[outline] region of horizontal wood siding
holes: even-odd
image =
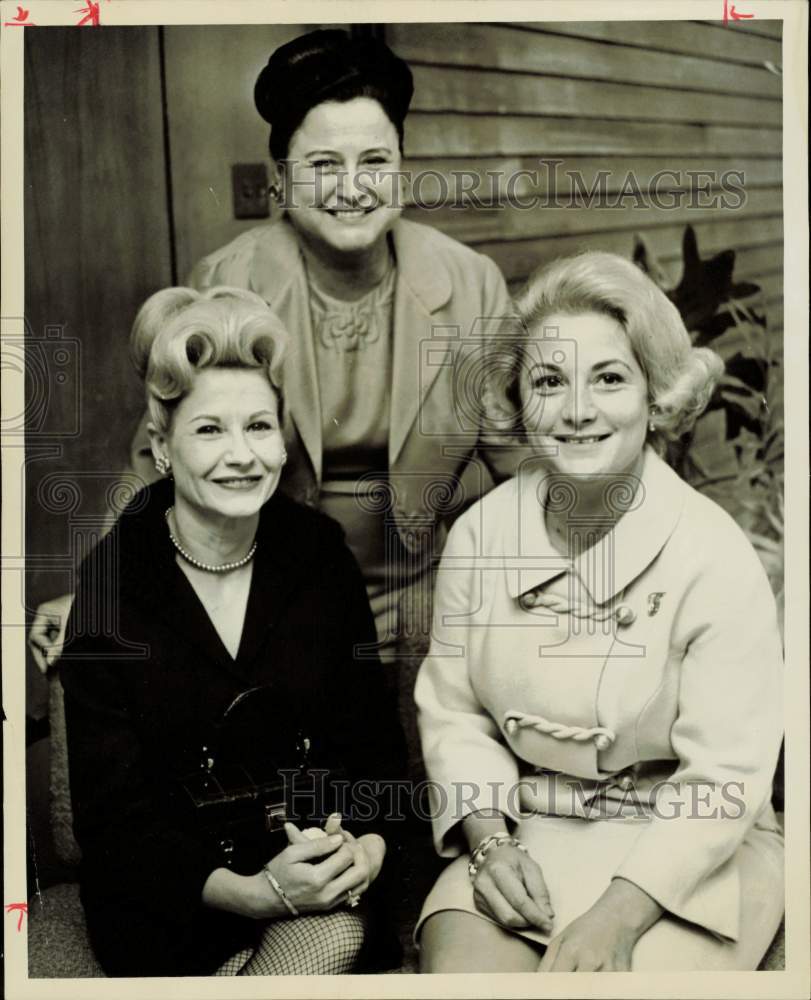
[[[406,166],[410,172],[408,216],[433,225],[489,255],[499,264],[512,288],[518,288],[537,265],[583,248],[600,248],[630,256],[636,233],[645,239],[673,284],[680,278],[681,241],[685,225],[694,225],[702,257],[730,248],[737,250],[736,276],[761,284],[773,331],[782,331],[782,134],[781,21],[738,23],[676,21],[670,22],[591,22],[487,24],[387,24],[386,41],[413,66],[415,93],[405,135]]]

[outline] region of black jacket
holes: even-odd
[[[180,805],[176,782],[196,769],[212,724],[239,693],[255,686],[268,686],[279,714],[267,719],[268,732],[256,732],[257,745],[272,737],[274,720],[316,734],[338,752],[351,780],[387,781],[402,776],[403,739],[379,660],[356,656],[356,644],[374,644],[376,634],[361,575],[336,523],[276,493],[262,509],[244,628],[236,661],[229,655],[189,582],[176,563],[164,515],[173,500],[173,483],[163,480],[138,494],[110,533],[82,564],[62,665],[74,825],[82,853],[81,884],[91,941],[106,972],[112,975],[205,975],[258,934],[255,922],[203,907],[200,893],[209,874],[223,862]],[[389,823],[383,833],[391,848],[383,872],[389,867],[398,824]],[[380,830],[380,815],[370,825]]]

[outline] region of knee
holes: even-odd
[[[424,973],[463,973],[536,972],[540,961],[538,946],[502,929],[489,921],[465,912],[442,911],[433,914],[425,920],[420,937],[420,971]]]
[[[344,935],[339,935],[334,945],[332,955],[333,963],[346,970],[351,969],[355,966],[363,949],[366,936],[366,928],[353,928],[353,933]]]
[[[471,971],[471,951],[464,939],[464,935],[460,935],[452,915],[441,913],[430,916],[421,929],[419,937],[419,971],[424,974],[439,973],[457,973]],[[478,959],[482,957],[479,952]]]
[[[434,949],[426,947],[421,947],[419,957],[419,973],[425,974],[460,973],[470,971],[470,962],[460,962],[461,956],[454,955],[443,949]]]
[[[323,928],[326,930],[324,964],[327,968],[324,974],[346,974],[354,970],[362,953],[368,931],[365,921],[351,913],[329,915],[329,925]]]

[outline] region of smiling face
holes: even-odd
[[[383,238],[403,210],[397,206],[398,174],[401,161],[397,130],[377,100],[359,97],[345,102],[324,102],[311,109],[291,139],[286,162],[281,169],[284,191],[284,203],[291,222],[317,253],[327,257],[368,251]]]
[[[173,414],[170,428],[166,436],[151,430],[153,453],[165,455],[169,459],[175,484],[175,507],[192,507],[199,517],[216,519],[254,516],[277,488],[284,461],[284,447],[278,412],[278,398],[263,369],[209,368],[197,373],[191,392],[182,399]]]
[[[552,453],[544,462],[556,474],[586,477],[639,472],[649,416],[647,382],[621,325],[610,316],[590,312],[576,315],[557,314],[545,318],[542,324],[531,331],[525,350],[525,362],[520,389],[524,426],[536,446]],[[556,331],[554,336],[544,336],[544,332]]]

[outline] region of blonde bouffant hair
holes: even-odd
[[[676,439],[690,429],[707,404],[725,365],[710,348],[694,348],[678,311],[662,290],[633,263],[613,253],[590,251],[552,262],[536,271],[515,303],[520,327],[519,335],[493,345],[498,358],[494,358],[485,403],[491,424],[524,439],[525,433],[521,419],[520,383],[527,337],[552,315],[578,315],[589,312],[609,315],[623,328],[647,381],[652,428],[648,440],[662,452],[666,439]]]
[[[203,369],[217,367],[263,369],[278,398],[280,420],[282,415],[282,370],[289,337],[280,320],[259,295],[242,289],[218,286],[201,293],[188,287],[167,287],[148,298],[137,314],[131,333],[130,346],[132,360],[145,385],[151,421],[162,434],[168,431],[174,409],[191,390],[196,374]]]

